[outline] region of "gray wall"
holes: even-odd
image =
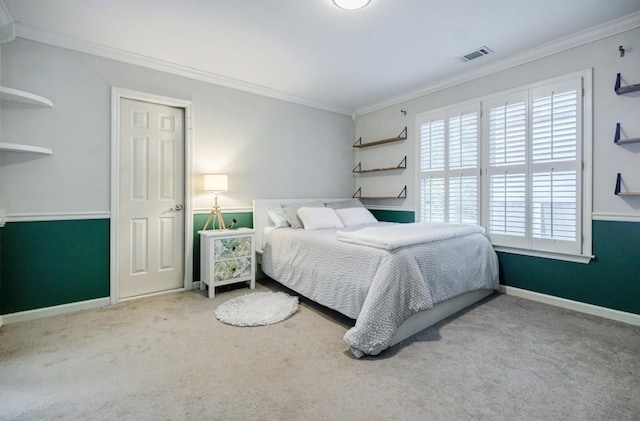
[[[621,122],[627,137],[640,137],[640,97],[637,93],[619,96],[613,90],[616,73],[621,72],[626,84],[640,83],[640,29],[635,29],[575,48],[409,101],[389,108],[359,116],[356,121],[356,137],[372,140],[396,135],[406,124],[409,128],[409,138],[399,146],[380,147],[377,151],[358,152],[356,158],[380,166],[385,166],[395,160],[397,155],[407,154],[415,158],[415,115],[423,112],[570,73],[593,68],[593,204],[594,217],[611,220],[640,220],[640,197],[622,198],[613,195],[616,173],[621,172],[630,190],[640,191],[640,144],[621,146],[614,145],[613,140],[616,122]],[[414,209],[415,169],[413,159],[409,159],[409,169],[398,174],[367,178],[362,181],[363,188],[378,189],[378,194],[405,184],[409,185],[409,198],[398,205],[407,209]],[[627,50],[625,57],[620,59],[618,45],[623,45]],[[406,117],[401,113],[401,109],[408,111]]]
[[[585,264],[499,252],[502,282],[505,286],[640,315],[640,285],[637,280],[639,271],[640,197],[615,197],[614,192],[616,173],[621,172],[631,190],[640,191],[640,143],[617,147],[613,142],[616,121],[621,123],[627,137],[640,137],[640,93],[618,96],[613,91],[616,73],[621,72],[626,84],[640,83],[640,29],[635,29],[550,56],[387,108],[358,117],[356,121],[356,135],[371,139],[392,136],[402,127],[409,126],[409,138],[400,144],[357,153],[357,158],[383,161],[398,153],[406,153],[411,157],[408,170],[386,177],[370,177],[363,182],[371,183],[371,188],[390,188],[391,184],[409,186],[409,198],[398,205],[407,209],[414,209],[415,168],[413,162],[415,155],[415,115],[419,113],[586,69],[593,69],[593,184],[585,187],[593,193],[592,251],[596,258]],[[623,45],[627,50],[626,57],[619,58],[618,45]],[[406,117],[401,113],[401,109],[408,111]]]
[[[354,124],[350,117],[119,62],[19,38],[2,46],[1,72],[2,85],[27,91],[54,101],[53,109],[7,103],[3,104],[0,135],[4,142],[21,143],[54,149],[53,157],[5,152],[1,158],[0,208],[6,209],[8,216],[28,218],[33,214],[58,214],[109,211],[111,86],[193,101],[194,111],[193,171],[194,209],[208,209],[212,198],[200,190],[200,174],[210,172],[229,173],[229,191],[220,197],[223,208],[250,208],[252,198],[283,197],[339,197],[352,195],[352,176]]]

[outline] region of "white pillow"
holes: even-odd
[[[318,199],[317,201],[298,203],[294,203],[282,204],[281,207],[286,218],[288,222],[292,228],[297,229],[303,228],[302,222],[299,218],[297,214],[298,209],[302,207],[324,207],[324,203]]]
[[[298,216],[300,219],[305,230],[311,230],[331,228],[343,228],[343,225],[335,210],[330,208],[320,207],[301,207],[298,211]]]
[[[363,207],[355,207],[351,208],[336,209],[336,212],[345,228],[346,227],[356,226],[361,225],[374,223],[378,222],[377,220],[369,210]]]
[[[285,216],[282,208],[278,207],[276,208],[271,208],[267,209],[267,214],[269,218],[273,223],[276,228],[290,227],[290,225]]]

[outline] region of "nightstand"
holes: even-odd
[[[213,298],[215,294],[215,287],[240,282],[249,281],[251,290],[255,288],[255,230],[247,228],[237,229],[197,231],[200,236],[201,254],[201,272],[200,289],[204,291],[205,285],[209,286],[208,297]]]

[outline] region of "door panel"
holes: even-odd
[[[182,288],[184,281],[184,215],[181,210],[184,200],[184,109],[122,98],[120,105],[120,174],[118,264],[119,299]]]

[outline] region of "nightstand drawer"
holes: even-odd
[[[214,256],[216,260],[223,259],[227,259],[247,256],[251,256],[251,236],[246,236],[242,237],[216,239],[214,242]]]
[[[214,282],[224,281],[236,278],[251,276],[252,274],[252,260],[250,255],[248,256],[228,260],[218,261],[214,262]]]

